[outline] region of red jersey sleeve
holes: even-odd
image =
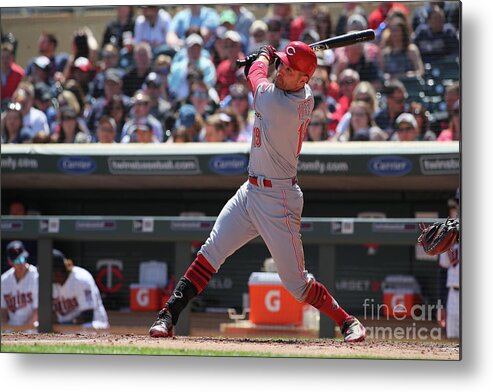
[[[263,83],[269,83],[269,80],[267,79],[268,69],[267,65],[261,61],[254,61],[249,71],[247,80],[248,80],[251,90],[254,96],[259,85]]]

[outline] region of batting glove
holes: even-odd
[[[254,52],[246,57],[244,61],[245,61],[244,73],[246,78],[248,78],[248,74],[251,66],[255,60],[259,57],[259,53],[261,52]]]
[[[276,59],[277,56],[275,55],[276,49],[271,45],[266,45],[259,48],[259,55],[263,55],[269,62],[270,65],[274,63]]]

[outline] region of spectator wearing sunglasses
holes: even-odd
[[[328,138],[327,125],[328,121],[323,111],[319,110],[314,110],[310,119],[305,137],[306,141],[326,141]]]
[[[201,72],[204,80],[209,87],[214,87],[217,79],[215,66],[211,60],[203,55],[202,50],[204,46],[204,40],[200,35],[193,33],[186,38],[185,43],[187,50],[186,55],[181,59],[174,58],[171,65],[171,69],[168,78],[170,92],[175,100],[183,100],[187,98],[190,92],[189,87],[188,77],[191,71],[195,69]]]
[[[21,111],[23,115],[23,127],[27,129],[31,138],[40,131],[44,131],[49,133],[49,127],[47,118],[44,113],[33,106],[34,100],[34,86],[28,82],[21,82],[15,92],[12,98],[13,102],[19,103],[21,107]]]
[[[337,134],[337,141],[386,141],[389,136],[376,125],[373,119],[373,108],[367,103],[361,100],[352,101],[349,111],[350,115],[350,121],[348,129],[341,133]]]
[[[121,139],[121,135],[125,124],[127,120],[127,108],[125,105],[124,94],[115,94],[110,98],[108,103],[104,110],[104,114],[110,117],[115,121],[116,127],[116,135],[115,139],[118,143]]]
[[[97,142],[107,144],[116,143],[117,132],[115,120],[111,116],[104,115],[99,121],[98,126],[96,132]]]
[[[419,134],[418,125],[416,120],[414,116],[410,113],[401,113],[396,120],[396,128],[395,133],[392,137],[392,140],[401,141],[417,141]]]
[[[378,102],[375,89],[371,83],[366,81],[361,81],[356,87],[353,92],[353,98],[352,102],[358,101],[362,101],[369,105],[371,110],[371,114],[372,118],[378,109]],[[336,128],[336,139],[340,133],[348,131],[351,120],[351,113],[349,110],[342,118],[338,124]]]
[[[214,113],[216,106],[212,100],[209,94],[209,88],[205,82],[201,79],[198,78],[191,81],[190,86],[190,95],[187,102],[191,104],[195,109],[198,114],[205,120],[210,114]]]
[[[133,107],[131,111],[131,117],[125,124],[122,131],[121,142],[126,143],[130,141],[129,137],[131,133],[131,129],[136,123],[142,124],[144,123],[150,126],[153,134],[159,142],[163,142],[164,136],[162,125],[150,112],[150,98],[148,94],[142,90],[138,90],[133,97]]]
[[[385,102],[383,106],[375,115],[375,123],[390,136],[396,128],[396,120],[399,115],[405,111],[406,107],[406,103],[407,91],[403,83],[395,79],[391,79],[385,83],[384,88]]]
[[[251,109],[253,105],[253,98],[248,88],[244,84],[238,83],[230,85],[229,91],[229,95],[225,98],[221,104],[221,108],[230,107],[234,113],[241,118],[241,126],[238,137],[237,142],[246,142],[250,143],[252,135],[255,116],[254,111]]]
[[[356,87],[360,81],[360,77],[357,71],[348,68],[344,70],[339,74],[338,78],[338,82],[340,89],[340,96],[337,102],[337,107],[335,111],[331,116],[331,121],[329,125],[329,130],[334,131],[337,125],[341,120],[344,115],[348,110],[351,104],[353,98],[353,94]]]
[[[25,142],[29,141],[31,137],[28,130],[23,127],[23,115],[21,110],[21,106],[19,103],[11,102],[7,107],[7,109],[2,113],[1,120],[1,143],[3,144],[12,143],[16,144]]]
[[[154,59],[152,67],[152,72],[154,72],[160,76],[162,84],[162,94],[164,99],[170,101],[170,98],[168,82],[168,75],[169,75],[172,58],[169,56],[164,54],[160,54]]]
[[[92,137],[88,129],[83,126],[76,111],[71,106],[63,106],[60,110],[60,115],[61,121],[55,128],[54,132],[51,135],[51,141],[54,143],[92,143]]]
[[[163,131],[171,129],[174,123],[174,119],[172,113],[171,104],[168,100],[164,98],[165,94],[164,92],[165,86],[163,83],[163,78],[155,72],[150,72],[146,78],[143,87],[144,91],[149,96],[150,114],[156,118],[164,127]]]

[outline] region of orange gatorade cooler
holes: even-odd
[[[272,272],[255,272],[251,274],[248,282],[249,288],[250,316],[250,321],[255,324],[270,325],[287,325],[300,326],[303,322],[303,304],[298,302],[282,285],[278,273]]]
[[[130,309],[133,311],[156,311],[161,309],[161,305],[163,293],[163,290],[155,285],[149,284],[144,284],[141,283],[137,284],[130,284]]]
[[[420,287],[414,276],[404,275],[389,275],[384,280],[382,284],[383,290],[383,299],[384,305],[381,309],[385,317],[402,318],[411,317],[413,314],[413,307],[420,303],[421,296],[420,293]]]

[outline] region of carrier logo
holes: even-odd
[[[96,169],[96,162],[92,158],[86,157],[63,157],[58,160],[58,169],[63,172],[67,174],[78,175],[85,175],[93,173]]]
[[[420,157],[420,162],[421,172],[425,175],[436,175],[459,174],[460,170],[460,158],[455,155],[436,155],[434,156],[426,156]]]
[[[241,155],[223,155],[214,157],[209,160],[209,169],[213,172],[218,174],[227,175],[242,174],[246,172],[248,165],[248,157]]]
[[[410,172],[413,166],[411,161],[405,158],[398,156],[383,156],[374,158],[369,161],[368,166],[369,171],[378,176],[403,176]]]

